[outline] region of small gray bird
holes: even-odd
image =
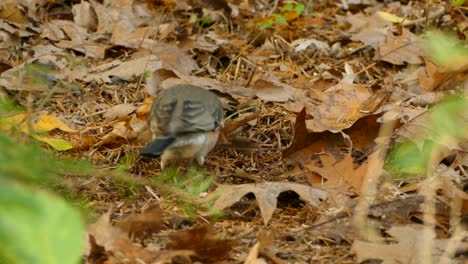
[[[220,100],[217,95],[207,90],[197,86],[186,84],[180,84],[172,87],[162,92],[158,95],[153,103],[148,120],[150,128],[154,135],[153,141],[143,148],[140,154],[143,156],[156,157],[161,156],[161,167],[163,170],[170,160],[189,159],[195,159],[200,166],[204,164],[205,158],[215,145],[218,139],[220,129],[224,124],[224,112]]]

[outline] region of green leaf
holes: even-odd
[[[84,224],[79,212],[64,201],[43,191],[32,189],[0,179],[0,263],[17,264],[72,264],[79,263],[83,252]]]
[[[280,11],[281,13],[293,11],[295,7],[293,3],[288,3],[286,4],[282,7]]]
[[[462,6],[466,1],[467,0],[453,0],[453,3],[458,6]]]
[[[42,142],[46,143],[51,146],[55,149],[59,151],[63,151],[68,150],[73,148],[73,145],[67,141],[66,140],[53,138],[36,135],[32,135],[32,137]]]
[[[426,35],[425,43],[429,51],[429,55],[434,62],[440,66],[445,67],[453,71],[462,70],[468,68],[468,46],[462,41],[458,39],[455,35],[451,34],[444,33],[439,31],[429,31]]]
[[[274,14],[271,16],[275,17],[276,22],[283,23],[281,24],[285,24],[287,25],[288,23],[285,17],[284,17],[280,15]]]
[[[268,20],[255,23],[258,24],[256,25],[266,29],[267,28],[271,28],[273,26],[273,22],[275,22],[271,19],[268,19]]]
[[[211,25],[215,22],[212,19],[203,17],[199,17],[201,18],[197,18],[197,23],[198,21],[199,25],[206,27]]]
[[[442,146],[452,145],[456,145],[456,142],[466,142],[468,139],[468,125],[466,121],[468,110],[468,97],[460,96],[455,96],[447,98],[437,105],[430,109],[429,113],[430,117],[428,122],[423,126],[428,133],[424,133],[425,137],[408,139],[395,145],[390,154],[386,162],[386,166],[389,171],[394,174],[413,175],[425,175],[428,167],[431,156]]]
[[[302,3],[300,3],[296,5],[295,8],[295,12],[300,15],[302,15],[304,13],[305,7]]]

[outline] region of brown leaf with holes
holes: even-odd
[[[170,241],[168,245],[168,248],[176,250],[190,250],[194,251],[196,255],[192,257],[193,261],[200,261],[204,263],[211,263],[223,260],[227,258],[229,253],[235,244],[235,241],[231,240],[216,238],[212,228],[210,225],[204,225],[188,230],[170,234]]]
[[[249,193],[253,193],[255,196],[257,201],[265,224],[269,222],[277,205],[277,198],[281,192],[294,191],[305,201],[315,205],[326,199],[326,193],[322,190],[301,184],[285,182],[267,182],[265,183],[233,185],[224,185],[219,191],[220,197],[215,202],[213,206],[216,209],[221,210],[230,206],[239,201],[241,198]]]

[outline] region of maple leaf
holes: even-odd
[[[364,163],[356,168],[354,168],[353,158],[348,154],[344,159],[339,162],[336,162],[335,157],[328,155],[321,155],[320,159],[323,165],[321,168],[313,164],[308,164],[304,166],[309,170],[319,174],[322,177],[326,179],[326,182],[314,180],[313,175],[308,178],[309,182],[313,185],[323,187],[330,187],[344,190],[346,193],[353,194],[359,194],[368,168],[368,162]]]
[[[253,193],[255,196],[259,206],[265,226],[268,223],[272,216],[277,204],[277,198],[280,193],[287,191],[294,191],[305,201],[316,205],[320,202],[326,200],[326,192],[322,190],[305,185],[285,182],[266,182],[266,183],[231,185],[223,185],[219,192],[221,195],[215,202],[213,206],[216,209],[221,210],[230,206],[241,199],[244,196],[249,193]]]

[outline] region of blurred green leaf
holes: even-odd
[[[459,40],[456,36],[438,31],[429,31],[426,36],[425,43],[427,47],[429,52],[429,56],[433,59],[435,63],[452,71],[464,70],[468,69],[468,45],[464,42]]]
[[[293,3],[288,3],[284,5],[280,10],[281,13],[293,11],[295,7]]]
[[[428,124],[424,125],[426,131],[431,131],[423,138],[414,138],[405,140],[399,143],[393,148],[388,157],[386,163],[386,167],[392,174],[413,175],[425,175],[432,154],[439,149],[440,146],[454,145],[454,142],[466,142],[468,139],[468,123],[466,122],[468,110],[468,98],[461,96],[455,96],[444,99],[445,100],[432,108],[428,113],[430,116]]]
[[[467,0],[453,0],[454,4],[458,6],[461,6],[467,2]]]
[[[288,24],[288,22],[284,16],[276,14],[271,15],[275,18],[275,21],[286,25]]]
[[[79,211],[73,208],[64,201],[43,191],[28,188],[0,178],[0,263],[17,264],[74,264],[80,262],[83,251],[84,225]]]

